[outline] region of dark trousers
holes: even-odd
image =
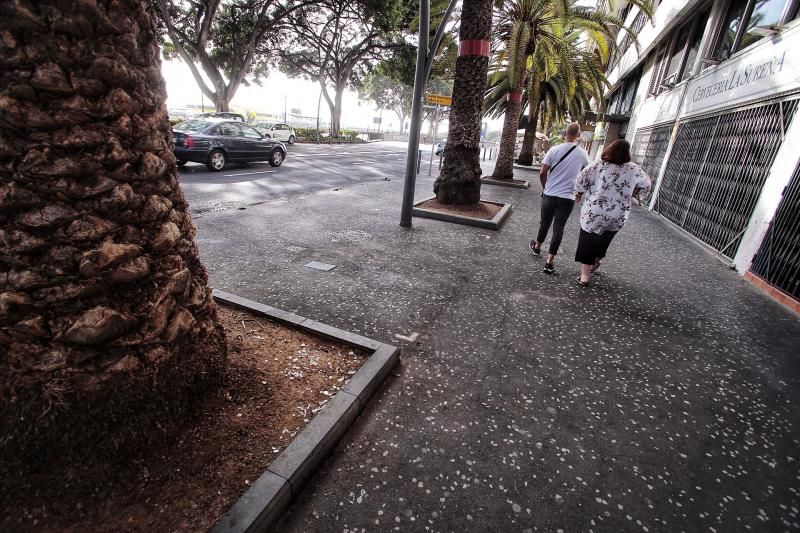
[[[550,243],[549,254],[556,255],[562,239],[565,225],[575,204],[574,200],[552,196],[543,195],[541,201],[541,214],[539,230],[536,240],[541,246],[545,239],[552,223],[553,226],[553,233]]]
[[[606,231],[601,234],[590,233],[582,229],[580,231],[575,261],[583,264],[590,265],[605,257],[610,244],[618,231]]]

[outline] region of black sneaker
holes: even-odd
[[[529,247],[532,251],[534,256],[539,257],[541,253],[541,248],[536,248],[536,241],[530,241],[529,243]]]
[[[555,273],[554,263],[546,263],[543,270],[544,273],[551,274]]]

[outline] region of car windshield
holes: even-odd
[[[187,120],[189,121],[182,122],[173,127],[173,130],[183,132],[195,132],[193,133],[204,131],[206,128],[215,123],[214,121],[200,120]]]

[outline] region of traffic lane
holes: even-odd
[[[190,183],[200,180],[207,182],[230,182],[233,177],[251,175],[256,176],[260,173],[278,173],[285,176],[298,169],[308,170],[305,165],[313,165],[317,162],[328,164],[338,159],[345,159],[344,163],[356,164],[375,163],[382,166],[388,165],[392,168],[399,158],[405,159],[405,151],[397,149],[392,150],[378,149],[342,149],[345,145],[295,145],[288,150],[286,159],[281,167],[273,168],[266,162],[256,162],[244,164],[231,163],[220,172],[210,172],[204,164],[188,163],[181,170],[181,177],[183,182]]]
[[[354,183],[401,177],[404,169],[405,153],[400,149],[393,147],[387,150],[374,145],[367,145],[366,149],[342,145],[321,146],[311,145],[292,146],[282,167],[273,168],[267,163],[252,163],[245,165],[230,165],[220,172],[209,172],[204,165],[188,164],[181,170],[180,181],[192,213],[196,216],[207,212],[244,207],[269,200],[345,186]]]

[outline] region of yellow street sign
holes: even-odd
[[[426,101],[431,104],[446,106],[452,106],[452,97],[443,95],[431,94],[426,96]]]

